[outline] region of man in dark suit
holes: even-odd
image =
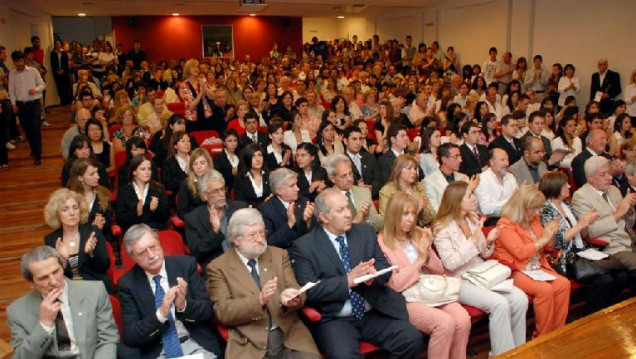
[[[184,219],[185,227],[186,241],[191,252],[201,266],[205,267],[212,260],[227,251],[231,246],[227,231],[229,219],[236,210],[247,207],[247,203],[240,201],[227,201],[225,182],[222,175],[217,170],[211,170],[200,178],[198,182],[199,192],[204,203],[186,215]]]
[[[268,233],[267,238],[268,244],[274,246],[286,249],[297,239],[308,232],[314,224],[313,220],[314,204],[308,201],[308,199],[299,195],[299,189],[297,183],[297,173],[291,170],[284,168],[280,168],[270,173],[269,178],[271,189],[274,196],[260,205],[258,209],[261,213]]]
[[[141,67],[141,63],[146,60],[146,54],[144,50],[142,49],[141,42],[139,39],[135,39],[133,48],[129,50],[127,57],[127,59],[132,61],[134,66],[134,69],[140,69]]]
[[[72,103],[72,88],[69,79],[69,60],[68,53],[62,50],[62,43],[57,39],[54,44],[54,51],[51,52],[50,57],[50,61],[53,75],[60,100],[60,105],[68,105]]]
[[[409,144],[409,140],[406,127],[400,124],[389,126],[387,133],[387,138],[389,149],[378,160],[378,188],[380,188],[387,182],[390,177],[395,159],[400,155],[404,153]]]
[[[573,175],[577,188],[581,188],[587,181],[584,169],[585,162],[591,157],[601,155],[611,160],[613,158],[605,151],[607,144],[607,135],[605,131],[601,129],[592,129],[586,139],[586,146],[581,153],[576,156],[572,161],[571,166]],[[616,161],[612,161],[610,167],[610,172],[617,172],[620,161],[613,163]]]
[[[257,143],[264,151],[268,144],[268,137],[265,133],[258,131],[258,119],[256,113],[252,112],[248,112],[244,117],[245,125],[246,130],[244,134],[239,137],[239,150],[243,149],[248,145],[252,143]]]
[[[212,262],[207,268],[209,291],[218,320],[230,327],[226,356],[230,358],[264,358],[319,359],[319,352],[311,335],[296,313],[303,305],[306,298],[304,293],[299,293],[299,286],[295,278],[288,255],[286,250],[267,245],[265,234],[265,226],[261,215],[255,208],[239,209],[232,218],[229,225],[230,231],[229,236],[233,244],[233,248]]]
[[[194,258],[183,256],[173,256],[165,258],[156,232],[145,224],[138,224],[131,227],[124,236],[124,245],[127,252],[137,264],[122,277],[118,283],[122,314],[123,336],[124,347],[120,347],[119,356],[123,358],[141,358],[146,359],[162,357],[171,358],[194,354],[202,354],[205,359],[221,358],[223,353],[218,335],[214,330],[214,319],[213,306],[207,294],[203,280],[197,270]]]
[[[226,128],[228,123],[231,119],[232,113],[228,114],[228,110],[230,106],[227,105],[227,94],[224,88],[220,87],[215,90],[214,99],[212,107],[213,112],[212,117],[212,121],[205,121],[201,126],[201,130],[214,130],[221,134],[223,133]]]
[[[590,101],[594,100],[599,101],[601,113],[606,114],[611,114],[612,112],[614,98],[621,93],[620,75],[616,72],[608,70],[608,61],[605,57],[598,60],[598,69],[600,70],[592,75],[590,93]]]
[[[344,130],[343,140],[346,147],[345,153],[352,163],[354,182],[357,186],[366,188],[371,191],[372,198],[377,199],[379,195],[379,191],[382,185],[379,183],[376,166],[376,159],[374,155],[362,150],[363,140],[361,130],[356,126],[351,126]]]
[[[523,142],[528,137],[532,136],[542,140],[545,152],[544,161],[548,167],[548,169],[557,169],[560,162],[565,157],[565,153],[561,152],[552,152],[551,141],[546,137],[541,134],[544,128],[545,115],[545,111],[535,111],[530,114],[528,122],[528,131],[519,139]]]
[[[466,174],[469,178],[476,174],[481,173],[484,168],[488,166],[488,150],[486,146],[477,143],[481,132],[479,127],[475,122],[469,121],[464,124],[460,130],[460,132],[465,142],[459,147],[462,160],[459,171]]]
[[[19,359],[64,358],[115,358],[119,338],[107,292],[102,282],[85,280],[76,281],[65,278],[63,258],[55,249],[49,246],[39,246],[26,253],[21,259],[21,271],[32,290],[14,301],[7,309],[7,322],[11,330],[11,345],[14,350],[12,358]]]
[[[373,228],[365,224],[352,224],[352,218],[346,197],[337,189],[329,188],[321,192],[316,200],[317,217],[321,224],[295,242],[290,250],[293,268],[300,285],[320,281],[318,285],[307,292],[307,303],[321,312],[322,318],[313,328],[314,338],[327,358],[363,358],[359,351],[359,340],[369,341],[388,352],[390,358],[417,358],[422,346],[421,334],[409,323],[404,297],[385,285],[391,276],[390,272],[358,284],[353,279],[390,267],[380,248]]]
[[[508,155],[510,165],[511,165],[518,161],[521,157],[520,145],[518,141],[515,137],[518,131],[518,124],[517,120],[513,118],[511,114],[507,114],[501,119],[502,130],[502,134],[491,142],[488,147],[489,149],[500,148],[504,150]]]

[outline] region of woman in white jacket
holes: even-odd
[[[574,76],[575,71],[575,67],[571,64],[567,64],[564,69],[565,75],[561,77],[558,83],[558,91],[559,93],[558,106],[563,107],[565,103],[565,99],[569,96],[576,96],[580,89],[580,83],[579,78]]]

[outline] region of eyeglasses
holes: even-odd
[[[265,230],[258,230],[260,231],[255,231],[244,234],[241,237],[245,238],[243,239],[253,240],[259,238],[263,238],[264,240],[267,236],[267,231]]]
[[[226,191],[226,186],[224,186],[222,187],[206,191],[207,194],[217,195]]]
[[[160,248],[158,242],[154,241],[156,242],[152,245],[139,252],[133,253],[134,256],[141,259],[145,259],[148,258],[151,252],[154,253]]]

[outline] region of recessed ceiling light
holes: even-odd
[[[84,17],[87,15],[84,13],[78,13],[78,16],[80,17]]]
[[[339,19],[343,19],[346,17],[341,15],[336,17]]]
[[[178,13],[172,13],[172,16],[180,16],[180,14]]]
[[[257,15],[254,13],[250,13],[249,16],[254,17]]]

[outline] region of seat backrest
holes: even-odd
[[[220,136],[217,131],[211,130],[207,130],[203,131],[193,131],[188,134],[193,137],[197,142],[199,146],[207,139],[213,137],[220,138]]]
[[[163,251],[166,256],[171,255],[185,255],[186,251],[185,244],[181,236],[177,231],[171,230],[158,231],[159,241],[163,250]]]
[[[109,299],[111,304],[113,315],[115,322],[121,337],[123,330],[122,321],[121,306],[119,301],[118,298],[113,295],[109,295]]]

